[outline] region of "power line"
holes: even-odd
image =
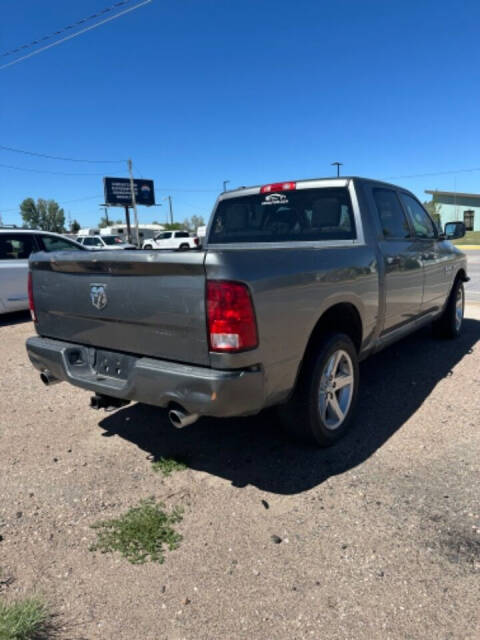
[[[9,67],[51,48],[78,36],[116,19],[140,7],[152,2],[152,0],[143,0],[143,1],[116,14],[87,27],[73,34],[64,37],[54,42],[44,46],[14,60],[0,66],[0,70]]]
[[[37,45],[76,27],[96,18],[100,17],[106,13],[112,11],[121,6],[128,4],[132,0],[121,0],[113,5],[102,10],[56,31],[43,37],[5,52],[1,53],[0,57],[6,57]]]
[[[83,197],[69,200],[65,201],[61,200],[61,204],[64,205],[79,202],[90,200],[99,199],[103,198],[103,194],[95,194],[97,195]],[[1,207],[0,206],[0,211],[3,213],[7,213],[12,212],[19,211],[19,207],[9,208],[11,209],[5,209]]]
[[[35,152],[14,148],[2,145],[0,145],[0,149],[7,151],[44,158],[57,160],[74,162],[87,163],[103,164],[122,163],[126,160],[100,160],[82,159],[67,157],[59,156],[55,156],[47,154]]]
[[[393,179],[401,179],[423,177],[430,177],[442,175],[451,175],[459,173],[468,173],[473,172],[480,171],[480,166],[479,168],[475,168],[452,170],[445,171],[439,172],[435,172],[418,174],[395,176],[390,176],[384,179],[392,180]]]
[[[155,187],[155,191],[171,192],[186,193],[218,193],[219,189],[186,189],[159,187]]]
[[[74,176],[103,176],[103,173],[97,173],[67,172],[52,171],[46,170],[41,170],[30,168],[24,168],[0,163],[0,167],[11,169],[19,171],[32,172],[36,173],[57,175]]]
[[[0,163],[0,167],[21,171],[55,175],[76,176],[104,176],[104,173],[65,172],[53,171],[19,167],[11,165]],[[194,193],[217,193],[219,189],[187,189],[177,188],[155,187],[155,191]]]

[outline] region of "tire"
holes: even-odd
[[[440,318],[433,322],[432,326],[435,337],[447,339],[453,339],[458,337],[461,333],[463,325],[463,320],[465,300],[464,287],[462,280],[457,278],[452,288],[445,308]]]
[[[295,438],[322,447],[331,446],[343,436],[351,424],[358,394],[359,372],[357,351],[351,339],[345,334],[338,333],[326,336],[308,353],[302,368],[293,397],[280,410],[284,423],[289,434]],[[351,380],[350,384],[345,384],[347,377]],[[327,376],[333,374],[333,379]]]
[[[144,248],[145,250],[149,250],[153,249],[153,246],[151,245],[145,245]]]
[[[180,250],[188,250],[190,248],[189,244],[185,243],[182,243],[179,247]]]

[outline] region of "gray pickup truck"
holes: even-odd
[[[90,402],[96,408],[120,407],[132,400],[168,408],[171,422],[179,428],[192,423],[200,416],[224,417],[254,414],[269,406],[281,405],[281,415],[294,434],[323,447],[334,442],[345,432],[352,420],[359,382],[358,361],[430,322],[438,336],[452,338],[461,332],[464,306],[464,283],[467,279],[465,256],[448,240],[465,234],[464,224],[453,222],[440,232],[419,201],[405,189],[378,181],[355,178],[300,180],[239,189],[221,194],[216,203],[202,248],[187,253],[172,251],[37,253],[30,260],[30,305],[38,335],[27,340],[28,355],[47,385],[64,380],[95,393]]]

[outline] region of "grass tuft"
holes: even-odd
[[[175,507],[170,514],[165,513],[163,503],[158,503],[152,498],[143,501],[136,507],[132,508],[119,518],[99,522],[91,526],[97,531],[97,540],[89,549],[93,551],[97,550],[106,553],[117,551],[133,564],[141,564],[148,561],[162,563],[164,559],[164,545],[170,550],[177,548],[182,538],[175,530],[173,526],[182,520],[182,510]]]
[[[166,476],[170,476],[172,472],[185,470],[187,468],[187,464],[176,458],[172,457],[166,458],[162,457],[152,463],[152,468],[154,472],[159,472]]]
[[[51,638],[50,631],[52,630],[51,621],[52,617],[45,604],[39,600],[34,598],[22,600],[10,603],[0,602],[0,640],[39,640]]]

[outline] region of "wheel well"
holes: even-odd
[[[305,351],[307,353],[315,343],[322,339],[328,333],[344,333],[350,337],[355,346],[358,354],[360,350],[362,342],[362,324],[359,312],[353,304],[349,303],[339,303],[330,308],[322,314],[312,332]]]
[[[325,336],[330,333],[344,333],[350,337],[358,354],[361,347],[363,335],[363,329],[360,315],[356,307],[350,303],[340,303],[331,307],[326,311],[322,315],[317,322],[311,334],[304,352],[303,358],[297,374],[295,388],[302,383],[303,377],[308,370],[311,359],[316,352],[316,347]]]

